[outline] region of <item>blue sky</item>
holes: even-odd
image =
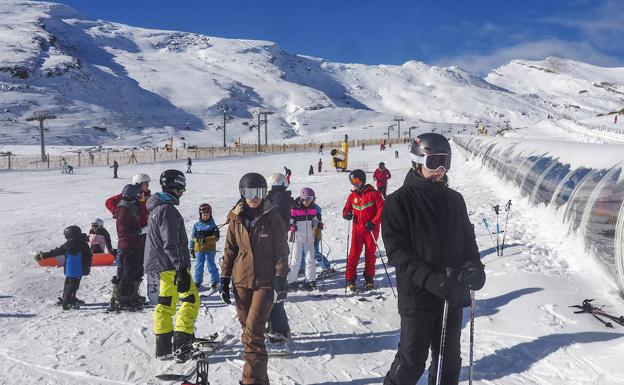
[[[286,1],[228,0],[224,1],[194,0],[165,1],[159,0],[59,0],[88,17],[118,22],[140,27],[186,31],[221,37],[255,39],[273,41],[289,52],[320,57],[331,61],[373,64],[401,64],[411,59],[441,65],[459,65],[468,70],[482,74],[513,59],[539,60],[549,56],[559,56],[604,66],[624,66],[624,0],[496,0],[450,1],[414,0],[408,1],[330,0]]]

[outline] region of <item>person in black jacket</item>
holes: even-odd
[[[266,198],[284,221],[286,229],[290,221],[290,209],[294,203],[291,192],[287,190],[288,184],[284,175],[280,173],[273,173],[269,179],[269,184],[271,185],[271,189],[268,193]],[[270,315],[267,330],[267,340],[269,348],[273,344],[283,343],[289,340],[291,334],[287,316],[285,310],[283,301],[274,303]]]
[[[61,255],[65,256],[64,268],[65,280],[61,304],[64,311],[72,308],[79,308],[78,303],[83,302],[77,299],[76,294],[79,287],[82,276],[89,275],[91,266],[92,258],[91,250],[88,244],[88,236],[81,231],[80,227],[76,226],[69,226],[64,231],[65,243],[59,247],[47,252],[40,252],[36,254],[35,260],[39,261],[43,259],[52,258]]]
[[[401,325],[399,348],[394,360],[384,380],[384,385],[401,385],[416,384],[424,371],[429,349],[432,356],[429,372],[429,385],[435,384],[440,343],[444,303],[448,301],[449,305],[441,383],[445,385],[454,385],[458,383],[461,366],[460,347],[462,308],[470,304],[469,290],[480,290],[485,282],[484,266],[481,261],[473,230],[462,195],[448,187],[446,172],[450,169],[451,153],[450,145],[444,136],[433,133],[426,133],[417,137],[411,147],[411,158],[413,167],[409,170],[402,187],[387,197],[381,223],[381,228],[389,262],[396,269],[398,296],[398,307]],[[452,274],[446,274],[448,268],[454,269]]]

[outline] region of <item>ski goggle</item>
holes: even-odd
[[[315,199],[315,196],[302,196],[301,198],[306,201],[311,201]]]
[[[422,164],[425,168],[429,170],[434,171],[442,167],[445,172],[450,171],[451,161],[451,154],[445,153],[437,153],[433,154],[426,154],[423,156],[419,156],[414,154],[410,154],[411,160],[417,163]]]
[[[242,188],[244,189],[240,189],[240,194],[246,199],[252,200],[257,198],[262,199],[266,198],[267,192],[267,188]]]
[[[201,213],[204,213],[211,214],[211,210],[208,208],[202,208],[198,211]]]
[[[351,183],[355,185],[355,184],[362,183],[362,180],[358,177],[354,177],[350,178]]]

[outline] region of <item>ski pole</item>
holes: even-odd
[[[348,224],[347,240],[346,249],[346,270],[348,270],[348,260],[350,244],[351,223],[351,222],[349,219]],[[348,283],[345,276],[345,296],[347,293],[347,287]],[[346,276],[346,271],[345,274]]]
[[[500,235],[499,218],[499,214],[500,206],[496,205],[492,207],[496,215],[496,236],[497,234],[496,241],[496,246],[497,256],[500,256]]]
[[[470,289],[470,297],[471,301],[470,310],[470,338],[469,361],[469,385],[472,385],[473,381],[474,373],[474,365],[473,367],[474,359],[474,332],[475,310],[475,291]]]
[[[508,221],[509,216],[511,208],[511,200],[509,200],[505,206],[506,216],[504,227],[503,236],[500,255],[503,256],[504,249],[505,245],[506,232]]]
[[[440,347],[438,360],[436,380],[436,385],[441,385],[441,377],[445,345],[446,331],[448,317],[449,301],[448,299],[444,301],[443,315],[441,331]],[[446,271],[447,278],[451,278],[455,271],[451,268],[447,268]]]
[[[492,233],[490,229],[489,224],[486,218],[484,216],[482,219],[483,223],[486,228],[487,231],[490,236],[491,240],[493,243],[493,245],[497,251],[496,243],[494,240]],[[498,256],[498,253],[497,254]]]
[[[381,260],[385,270],[385,273],[394,296],[396,299],[396,294],[388,272],[387,268],[385,263],[380,249],[372,231],[370,231],[370,233],[375,243],[377,249],[379,253],[379,256]]]

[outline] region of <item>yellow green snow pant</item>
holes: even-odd
[[[181,304],[175,322],[175,331],[178,331],[190,334],[194,334],[194,324],[198,315],[199,307],[199,295],[195,283],[191,280],[190,291],[183,293],[178,293],[177,286],[174,281],[176,270],[165,271],[160,273],[160,287],[158,301],[153,314],[154,328],[154,332],[156,335],[168,333],[174,331],[173,322],[173,317],[176,312],[177,303],[179,298]]]

